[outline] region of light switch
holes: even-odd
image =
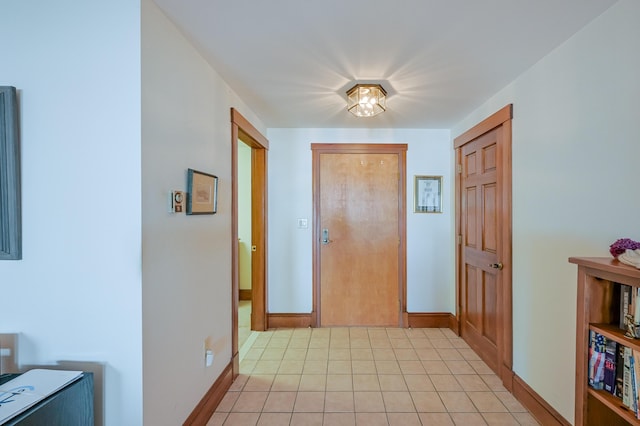
[[[298,229],[307,229],[308,227],[308,220],[305,218],[299,218],[297,219],[298,223]]]

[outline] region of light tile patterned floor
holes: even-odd
[[[314,329],[281,329],[260,333],[241,363],[241,374],[227,393],[209,422],[207,426],[328,425],[334,426],[351,425],[375,426],[380,425],[538,425],[534,418],[501,384],[499,379],[465,342],[448,329],[350,328],[318,328]]]

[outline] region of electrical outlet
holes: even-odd
[[[205,353],[205,365],[206,367],[210,367],[213,363],[214,359],[214,354],[212,350],[206,350]]]
[[[11,334],[0,334],[0,374],[11,373],[19,373],[18,362],[18,333],[13,333]]]

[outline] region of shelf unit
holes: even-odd
[[[570,257],[569,262],[578,265],[577,290],[577,327],[576,344],[575,425],[606,425],[610,426],[630,424],[640,426],[640,422],[633,413],[624,407],[621,400],[605,391],[594,389],[588,386],[589,330],[593,330],[627,347],[640,351],[640,340],[624,337],[625,331],[619,328],[620,311],[619,307],[620,284],[640,287],[640,270],[623,264],[612,258],[595,257]]]

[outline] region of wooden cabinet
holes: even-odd
[[[577,333],[576,348],[575,425],[640,425],[640,420],[636,419],[634,414],[624,407],[620,399],[605,391],[594,389],[588,386],[589,329],[593,330],[634,350],[640,351],[640,340],[624,337],[625,331],[619,328],[620,310],[620,285],[624,284],[640,288],[640,270],[623,264],[612,258],[595,258],[571,257],[568,262],[578,265],[577,292]]]

